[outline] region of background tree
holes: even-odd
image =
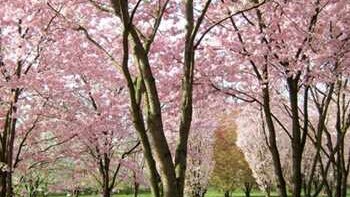
[[[231,196],[232,191],[238,188],[242,188],[246,195],[246,196],[250,196],[250,192],[255,182],[254,178],[253,178],[251,169],[245,159],[244,155],[240,149],[236,144],[237,138],[237,128],[233,120],[230,120],[227,116],[222,122],[218,129],[215,132],[214,157],[215,165],[211,179],[211,184],[225,192],[225,196]]]
[[[189,139],[189,149],[187,163],[188,168],[186,174],[185,191],[187,196],[192,197],[204,197],[208,189],[209,185],[209,181],[215,164],[213,156],[214,140],[214,131],[217,125],[217,121],[206,121],[204,117],[208,115],[205,111],[200,109],[195,109],[194,116],[193,125]]]
[[[245,156],[260,188],[266,191],[268,195],[270,189],[276,187],[276,183],[272,167],[272,159],[268,152],[269,152],[266,141],[267,136],[266,129],[262,120],[262,116],[259,117],[255,114],[259,114],[260,109],[258,108],[245,107],[241,112],[237,120],[239,122],[238,127],[238,144]],[[333,148],[336,146],[340,147],[342,146],[332,144],[339,142],[338,136],[333,134],[332,136],[323,134],[322,139],[322,144],[318,145],[315,135],[310,135],[306,141],[305,152],[302,163],[303,187],[306,196],[318,196],[322,190],[329,192],[333,196],[336,192],[336,168],[337,161],[331,157],[338,154]],[[286,183],[290,189],[294,181],[292,179],[293,175],[291,163],[291,147],[287,145],[290,140],[288,134],[284,132],[282,128],[280,128],[276,131],[279,133],[279,137],[277,141],[278,148],[281,153],[281,158],[283,162],[281,162],[283,173],[286,178]],[[327,127],[331,130],[336,127],[331,126],[336,122],[336,116],[328,116]],[[316,111],[311,111],[310,109],[310,124],[318,121],[318,116]],[[286,115],[280,112],[279,119],[284,122],[288,120],[288,118],[282,118]],[[344,143],[344,150],[348,150],[349,143]],[[342,156],[342,152],[339,157],[348,157],[347,152]],[[345,165],[349,164],[345,160]],[[319,145],[319,149],[315,148]],[[327,176],[323,173],[327,172]]]
[[[60,87],[62,81],[58,74],[56,79],[52,76],[58,71],[57,67],[47,67],[41,60],[46,47],[52,43],[50,35],[52,29],[54,25],[54,21],[57,15],[51,13],[49,9],[39,2],[31,2],[25,5],[20,2],[10,1],[3,1],[0,10],[0,22],[1,26],[0,31],[0,128],[0,162],[4,165],[0,172],[0,197],[6,197],[13,196],[14,187],[13,182],[14,176],[23,177],[25,173],[20,175],[36,165],[47,162],[48,156],[46,153],[57,145],[62,143],[55,139],[49,137],[55,130],[55,124],[49,124],[50,121],[58,116],[51,117],[50,111],[53,110],[49,100],[56,94],[57,89],[52,87]]]

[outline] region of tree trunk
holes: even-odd
[[[204,189],[202,193],[201,197],[204,197],[206,195],[207,191],[207,189]]]
[[[292,144],[292,160],[293,182],[293,192],[292,196],[295,197],[300,197],[302,189],[302,180],[301,167],[303,147],[304,146],[302,142],[301,130],[299,121],[299,117],[298,94],[298,82],[299,78],[298,76],[294,77],[295,76],[287,78],[287,82],[289,89],[289,95],[290,105],[292,117],[292,140],[291,138]]]
[[[13,192],[12,179],[12,174],[11,172],[7,172],[7,177],[6,175],[7,180],[6,183],[7,181],[6,197],[11,197],[13,196]]]
[[[139,183],[135,182],[134,183],[134,197],[137,197],[139,192]]]
[[[230,191],[225,191],[224,196],[225,197],[230,197]]]
[[[13,195],[12,177],[12,176],[11,172],[5,171],[0,173],[0,197],[12,197]]]
[[[102,173],[103,183],[103,194],[102,192],[103,197],[110,197],[111,189],[112,191],[113,186],[110,187],[110,160],[107,154],[105,152],[103,155],[103,162],[101,163],[103,170],[104,173]]]
[[[276,132],[272,117],[272,115],[270,106],[269,87],[267,82],[266,86],[263,90],[263,108],[265,116],[265,119],[269,133],[268,142],[269,142],[268,146],[271,153],[273,162],[274,170],[275,173],[277,178],[277,186],[279,194],[280,197],[287,197],[286,183],[283,174],[281,162],[276,140]]]
[[[79,189],[75,189],[73,192],[73,196],[75,197],[79,197],[80,193]]]
[[[17,113],[17,108],[16,104],[18,103],[18,99],[20,94],[20,89],[16,88],[13,94],[13,101],[11,104],[10,116],[8,116],[9,120],[8,128],[7,129],[8,133],[7,145],[6,149],[3,149],[5,157],[5,162],[7,165],[6,178],[5,176],[6,182],[6,197],[12,197],[13,195],[12,177],[13,165],[13,153],[14,143],[16,135],[16,132],[17,118],[13,115]],[[21,66],[20,64],[18,68],[17,67],[17,72],[20,72]],[[17,73],[18,77],[21,77],[18,75]]]
[[[108,187],[104,187],[103,190],[102,196],[105,197],[111,197],[111,191]]]
[[[244,184],[244,190],[243,188],[245,195],[245,197],[250,197],[251,192],[253,185],[252,183],[246,182]]]
[[[146,95],[146,102],[147,114],[146,118],[150,140],[156,160],[159,165],[160,169],[160,176],[162,181],[163,187],[164,197],[178,197],[179,193],[177,183],[174,163],[173,163],[171,154],[164,132],[163,125],[161,108],[156,85],[155,80],[152,73],[146,52],[139,37],[135,29],[131,28],[129,30],[134,43],[134,50],[136,57],[139,61],[139,68],[142,75],[145,87]],[[129,17],[125,15],[128,11],[128,7],[123,1],[123,6],[124,19]]]
[[[341,197],[346,197],[347,195],[347,178],[346,173],[344,177],[343,175],[342,188],[342,193]]]
[[[186,44],[185,48],[184,73],[182,86],[181,119],[180,117],[179,141],[175,155],[175,163],[174,163],[164,132],[161,106],[158,93],[157,88],[148,57],[148,43],[144,44],[137,31],[133,26],[129,13],[128,1],[116,0],[111,0],[115,13],[122,21],[124,26],[123,43],[123,72],[127,80],[131,100],[135,126],[140,135],[145,135],[147,130],[146,140],[142,140],[142,143],[149,143],[152,150],[146,156],[151,174],[151,188],[155,196],[159,196],[159,187],[156,187],[156,168],[152,169],[152,165],[148,162],[154,158],[159,167],[159,173],[162,185],[163,197],[183,197],[185,177],[187,152],[187,141],[191,124],[192,116],[192,92],[194,64],[194,37],[198,29],[194,32],[193,0],[185,0],[187,25]],[[137,64],[142,83],[144,85],[146,114],[140,107],[141,102],[137,102],[138,99],[134,89],[133,80],[128,69],[128,56],[129,52],[128,47],[128,35],[131,38],[133,46],[133,52],[137,60]],[[202,15],[197,22],[196,27],[198,27],[203,19],[205,13],[208,8],[211,1],[206,2],[206,7],[203,11]],[[143,119],[144,115],[147,123],[146,125]],[[161,14],[158,19],[161,20],[162,16]]]
[[[176,175],[179,193],[179,197],[183,197],[185,184],[186,161],[187,159],[187,148],[188,138],[190,130],[192,118],[192,106],[193,82],[194,56],[195,56],[193,44],[192,36],[194,25],[193,0],[186,0],[185,3],[186,30],[186,36],[184,56],[183,76],[182,81],[181,91],[182,95],[181,102],[181,112],[179,134],[179,142],[176,148],[175,161],[175,165]]]
[[[1,189],[0,193],[0,197],[6,197],[7,182],[5,181],[7,180],[6,175],[7,173],[2,171],[1,173],[0,171],[0,182],[1,186],[0,184]]]
[[[144,91],[144,83],[142,78],[138,78],[135,86],[132,78],[128,69],[129,53],[129,41],[128,43],[129,35],[129,27],[125,26],[123,34],[123,60],[122,67],[125,78],[126,78],[129,92],[133,119],[134,126],[141,140],[143,148],[143,152],[150,175],[150,184],[152,195],[155,197],[160,197],[162,192],[160,189],[160,182],[161,182],[159,174],[156,167],[156,163],[153,156],[150,143],[146,131],[142,110],[140,106],[141,104],[142,95]],[[120,2],[116,0],[112,0],[111,2],[117,15],[120,15],[121,10],[120,9]],[[124,25],[129,22],[127,20]]]

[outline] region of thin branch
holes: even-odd
[[[194,48],[197,48],[206,35],[207,34],[215,27],[218,25],[219,25],[232,17],[240,14],[257,8],[263,5],[270,0],[265,0],[260,3],[246,9],[241,10],[234,13],[216,22],[203,32],[202,34],[194,46]]]

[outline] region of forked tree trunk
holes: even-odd
[[[175,155],[175,164],[174,162],[164,132],[162,117],[162,111],[156,84],[148,57],[149,45],[153,42],[148,43],[144,43],[136,29],[132,24],[132,18],[129,14],[129,9],[128,1],[118,0],[111,0],[115,13],[122,21],[124,27],[123,38],[123,60],[122,69],[127,82],[131,101],[134,126],[138,132],[145,150],[144,151],[145,156],[151,176],[151,187],[153,195],[157,197],[160,196],[160,190],[156,181],[160,180],[162,184],[162,196],[167,197],[183,197],[187,154],[187,143],[192,117],[192,92],[194,64],[194,44],[195,36],[199,29],[194,30],[193,0],[188,0],[184,1],[186,9],[185,13],[187,21],[185,54],[184,75],[182,79],[182,83],[181,92],[182,94],[179,135],[179,141]],[[139,74],[144,90],[142,93],[139,88],[134,86],[134,81],[128,69],[129,51],[129,37],[133,45],[133,52],[137,61]],[[201,15],[197,21],[196,27],[199,27],[210,4],[211,0],[207,0],[206,4]],[[145,101],[144,112],[141,107],[140,96],[144,91]],[[156,22],[160,22],[166,7],[164,7],[157,19]],[[155,167],[155,162],[159,168],[159,173]],[[155,28],[154,36],[157,32],[157,28]],[[160,176],[158,180],[158,172]]]

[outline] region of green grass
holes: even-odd
[[[223,197],[224,195],[224,193],[222,192],[220,192],[216,190],[209,190],[207,193],[206,197]],[[265,197],[265,193],[261,191],[252,191],[250,195],[252,196],[250,197]],[[235,190],[232,194],[233,197],[245,197],[245,195],[242,191],[238,190],[236,192]],[[271,192],[271,197],[278,197],[277,192]]]
[[[133,197],[133,194],[115,194],[117,195],[113,195],[113,197]],[[79,197],[100,197],[100,195],[98,194],[96,195],[79,195]],[[153,196],[149,193],[145,194],[140,194],[137,196],[142,197],[151,197]],[[48,196],[51,197],[66,197],[66,195],[56,195],[54,196]]]

